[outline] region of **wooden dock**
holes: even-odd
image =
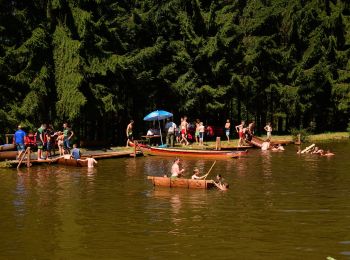
[[[38,159],[34,158],[33,154],[29,154],[30,158],[23,158],[22,163],[21,162],[20,164],[21,160],[9,160],[4,163],[6,163],[6,167],[16,167],[25,165],[30,167],[34,165],[44,165],[59,164],[66,165],[58,158],[63,158],[59,156],[52,157],[46,160],[45,159],[41,160],[36,160]],[[139,152],[136,152],[136,154],[129,151],[113,151],[111,152],[103,152],[95,153],[97,152],[86,153],[82,155],[81,159],[85,159],[91,156],[95,159],[97,160],[104,159],[123,158],[128,157],[136,157],[141,155],[143,153]]]

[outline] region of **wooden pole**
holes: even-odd
[[[24,158],[27,153],[28,150],[29,152],[30,148],[29,146],[25,151],[26,152],[22,153],[21,158],[19,158],[19,162],[17,166],[17,169],[19,169],[20,165],[21,165]]]
[[[27,166],[28,168],[32,165],[30,163],[31,157],[31,148],[29,147],[26,149],[28,150],[27,155]]]
[[[216,137],[216,150],[221,150],[221,137]]]
[[[216,163],[216,162],[215,160],[213,164],[205,176],[204,180],[205,180],[213,168]]]

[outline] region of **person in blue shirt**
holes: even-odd
[[[74,144],[71,153],[72,158],[76,160],[80,159],[81,155],[80,151],[77,147],[77,144]]]
[[[25,149],[25,138],[26,134],[22,129],[21,125],[19,125],[17,130],[14,135],[14,141],[17,148],[18,153],[18,157]]]

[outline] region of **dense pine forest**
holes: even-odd
[[[235,123],[242,119],[256,121],[259,129],[268,121],[273,122],[274,128],[284,132],[294,128],[310,128],[314,131],[345,130],[349,121],[350,91],[350,0],[342,0],[124,0],[34,0],[28,1],[0,0],[0,128],[2,133],[13,131],[19,122],[30,128],[38,127],[41,122],[51,122],[59,128],[64,120],[70,122],[79,135],[91,139],[107,139],[115,142],[124,139],[126,123],[132,118],[139,130],[143,129],[143,116],[157,108],[174,112],[176,121],[185,114],[191,119],[201,118],[206,124],[223,125],[227,117]]]

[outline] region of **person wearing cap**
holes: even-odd
[[[183,176],[184,169],[181,169],[181,171],[179,165],[180,159],[178,158],[176,158],[172,166],[171,171],[171,178],[178,178],[182,176]]]
[[[15,133],[14,136],[14,140],[18,153],[18,157],[25,149],[25,138],[26,134],[22,129],[21,125],[18,125],[18,129]]]

